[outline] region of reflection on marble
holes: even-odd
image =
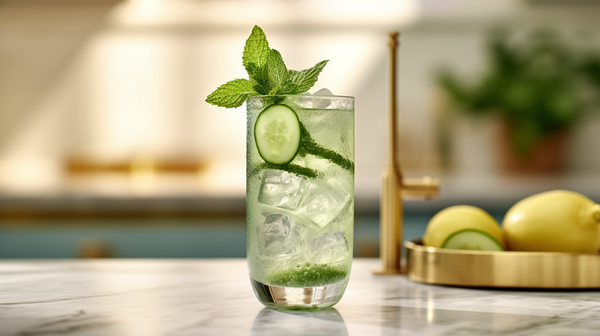
[[[409,281],[403,276],[374,276],[369,272],[379,264],[377,260],[356,260],[345,296],[333,309],[317,312],[283,312],[265,308],[255,299],[249,282],[245,260],[116,260],[94,261],[0,261],[0,335],[23,336],[46,335],[260,335],[493,335],[600,335],[600,291],[519,291],[472,289],[424,285]]]
[[[253,336],[278,336],[282,335],[291,336],[301,335],[326,336],[347,336],[348,332],[342,316],[335,308],[312,312],[292,311],[281,311],[268,308],[263,308],[255,318],[250,335]]]

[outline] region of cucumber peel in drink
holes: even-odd
[[[254,132],[258,152],[265,162],[276,165],[286,164],[293,160],[299,150],[301,130],[299,120],[297,114],[287,105],[272,105],[262,111],[256,121]]]

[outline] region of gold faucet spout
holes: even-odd
[[[440,188],[440,183],[438,179],[429,176],[425,176],[421,178],[403,178],[402,190],[403,199],[420,200],[429,200],[438,196]]]

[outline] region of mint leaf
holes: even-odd
[[[261,69],[265,65],[270,54],[270,50],[266,36],[261,28],[255,25],[245,44],[242,58],[243,64],[251,79],[253,79],[257,69]],[[253,62],[256,66],[250,66]]]
[[[290,70],[288,72],[289,77],[289,81],[294,84],[297,84],[298,88],[298,92],[304,92],[309,90],[316,82],[320,73],[325,66],[329,60],[325,60],[318,63],[311,68],[300,71]]]
[[[258,93],[262,95],[266,95],[270,92],[271,87],[269,83],[269,76],[267,64],[264,63],[262,67],[258,67],[256,63],[249,63],[247,69],[250,74],[250,78],[255,81],[254,90]]]
[[[229,108],[240,107],[249,97],[259,94],[254,90],[255,82],[245,79],[235,79],[218,87],[215,91],[208,95],[206,102],[213,105]]]
[[[274,95],[279,94],[282,85],[288,78],[288,71],[281,55],[277,50],[271,49],[267,58],[267,61],[262,66],[258,66],[257,63],[251,62],[247,64],[247,70],[251,78],[256,81],[255,91],[263,95]]]
[[[283,94],[281,92],[282,87],[281,86],[277,86],[275,87],[269,91],[267,95],[279,95]]]
[[[285,95],[294,95],[300,93],[300,91],[298,89],[298,85],[294,83],[292,83],[288,80],[284,85],[280,87],[278,93],[276,94]]]
[[[285,83],[288,78],[288,71],[283,59],[280,53],[276,50],[272,49],[267,60],[267,65],[266,63],[270,87],[273,88],[280,86]]]

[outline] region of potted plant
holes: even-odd
[[[505,167],[510,172],[557,172],[562,169],[564,160],[565,142],[568,132],[590,107],[590,94],[593,82],[597,82],[600,89],[600,60],[596,57],[592,57],[571,45],[554,33],[547,31],[538,31],[521,40],[510,40],[505,32],[496,31],[491,36],[486,48],[488,68],[476,81],[470,82],[446,70],[440,72],[438,78],[439,83],[452,102],[467,113],[474,115],[495,114],[500,116],[503,121],[503,133],[504,140],[499,143]]]

